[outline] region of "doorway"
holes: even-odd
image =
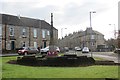
[[[46,41],[44,41],[44,49],[46,46]]]
[[[11,50],[14,50],[15,48],[15,41],[11,41]]]

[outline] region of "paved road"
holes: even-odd
[[[120,63],[120,53],[119,55],[115,53],[111,52],[92,52],[92,56],[95,57],[101,58],[105,60],[110,60],[111,62],[111,60],[115,62],[116,63]],[[82,52],[78,51],[77,52],[73,51],[66,52],[69,54],[77,54],[77,56],[81,56],[85,55],[89,57],[91,57],[91,53],[85,53],[83,54]]]
[[[0,57],[4,56],[2,57],[7,56],[18,56],[18,54],[16,53],[11,53],[7,54],[0,54]]]

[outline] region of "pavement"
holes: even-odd
[[[0,57],[4,57],[15,56],[20,56],[16,53],[15,53],[3,54],[5,53],[1,54],[0,53]]]

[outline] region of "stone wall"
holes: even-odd
[[[38,43],[37,44],[37,47],[40,47],[44,45],[43,42],[42,33],[42,29],[38,28],[30,27],[16,26],[10,25],[6,25],[6,33],[5,30],[5,25],[3,25],[2,28],[2,35],[3,33],[2,38],[2,49],[5,49],[5,32],[6,34],[6,48],[7,50],[11,50],[11,41],[14,41],[15,46],[15,50],[17,48],[21,48],[23,45],[25,41],[25,46],[28,47],[26,46],[34,47],[34,42]],[[45,33],[46,38],[45,36],[46,42],[46,46],[48,46],[50,41],[50,35],[47,35],[47,31],[49,30],[45,30],[46,35]],[[10,27],[14,28],[14,36],[10,36]],[[55,42],[57,41],[57,37],[58,37],[57,35],[56,37],[57,33],[54,29],[55,34],[54,32]],[[38,30],[37,31],[37,37],[34,37],[34,29]],[[24,37],[22,34],[22,30],[25,29],[26,33],[25,31],[26,35]]]

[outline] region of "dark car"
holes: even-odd
[[[19,56],[20,55],[24,55],[33,54],[39,53],[39,50],[35,48],[31,47],[24,47],[19,50],[18,51]]]
[[[114,53],[119,53],[120,55],[120,48],[116,48],[114,51]]]
[[[66,52],[70,50],[69,49],[68,47],[64,47],[64,48]]]

